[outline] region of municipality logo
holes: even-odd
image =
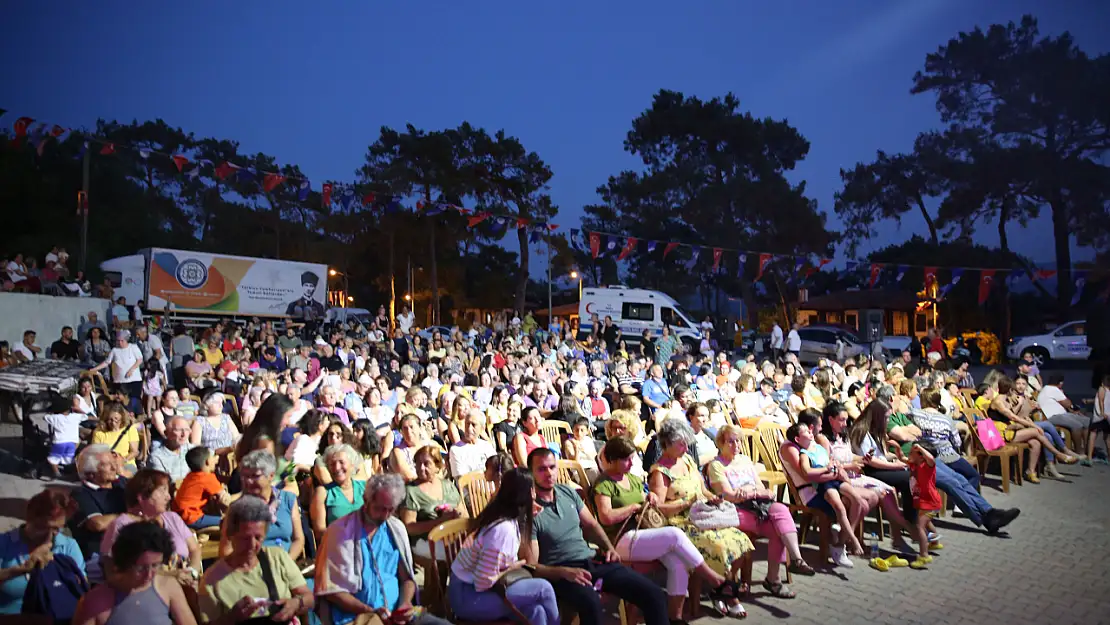
[[[195,259],[187,259],[179,264],[176,270],[176,279],[182,287],[189,289],[197,289],[204,285],[207,280],[208,275],[208,271],[205,264]]]

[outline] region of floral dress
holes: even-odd
[[[735,562],[748,552],[754,550],[754,546],[746,534],[736,528],[727,528],[715,530],[700,530],[690,521],[687,510],[667,519],[668,524],[684,531],[695,546],[704,557],[707,564],[720,575],[728,576]],[[699,470],[689,455],[683,455],[674,467],[668,468],[657,464],[651,467],[651,472],[659,472],[670,480],[666,501],[704,499],[704,486]],[[675,472],[679,465],[684,465],[685,471],[680,475]]]

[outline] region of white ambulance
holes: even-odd
[[[612,286],[601,288],[584,288],[579,307],[579,339],[592,331],[594,314],[602,324],[606,317],[611,317],[614,324],[620,328],[624,340],[629,344],[638,344],[644,330],[651,330],[654,338],[661,336],[662,329],[666,324],[678,339],[692,347],[696,347],[701,335],[697,324],[684,312],[673,298],[658,291],[630,288],[622,286]]]

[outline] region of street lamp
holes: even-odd
[[[569,275],[573,279],[577,280],[578,284],[578,294],[581,302],[582,296],[583,280],[581,275],[576,270],[572,270]]]
[[[347,274],[334,268],[329,268],[328,275],[332,277],[342,276],[342,291],[344,298],[340,300],[344,308],[347,307],[347,302],[353,302],[353,297],[349,297],[349,286]]]
[[[405,294],[404,294],[403,298],[406,302],[411,301],[411,295],[407,293]]]

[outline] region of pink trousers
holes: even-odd
[[[753,512],[742,509],[738,509],[740,523],[739,529],[747,533],[759,535],[768,539],[768,561],[785,562],[785,546],[782,539],[783,534],[796,533],[796,527],[787,506],[776,501],[770,508],[769,520],[759,521]]]

